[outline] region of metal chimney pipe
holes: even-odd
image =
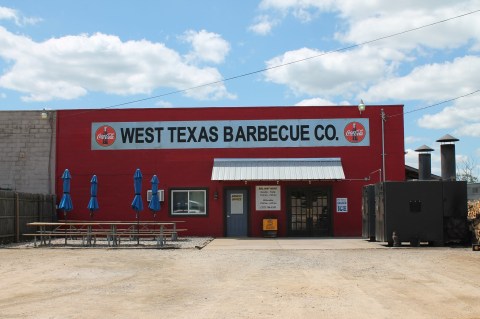
[[[436,141],[442,143],[440,147],[441,155],[441,175],[443,180],[449,180],[456,181],[456,169],[455,150],[455,146],[454,142],[458,141],[460,140],[448,134],[439,139]]]
[[[420,180],[430,180],[431,178],[431,156],[430,152],[434,151],[433,149],[425,145],[423,145],[418,148],[414,151],[419,152],[419,158],[418,156],[419,161],[418,178]]]

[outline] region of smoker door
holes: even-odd
[[[376,241],[380,241],[383,242],[388,241],[386,231],[385,213],[384,198],[384,194],[383,183],[378,183],[374,185],[375,201],[375,237]]]
[[[368,239],[372,241],[375,240],[375,206],[375,185],[365,185],[362,190],[362,237]]]

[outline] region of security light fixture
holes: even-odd
[[[361,115],[363,111],[365,111],[366,106],[363,101],[362,99],[359,105],[358,104],[358,109],[360,113]]]

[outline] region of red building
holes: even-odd
[[[71,188],[74,210],[68,213],[69,219],[85,220],[89,218],[90,178],[95,174],[98,178],[98,197],[100,208],[95,214],[95,220],[135,220],[135,213],[130,206],[134,196],[133,175],[138,167],[143,174],[142,193],[145,208],[140,214],[140,220],[155,220],[148,208],[147,192],[151,187],[150,180],[154,174],[160,179],[159,188],[165,194],[155,221],[183,220],[189,235],[230,236],[263,236],[263,218],[277,218],[278,236],[361,236],[362,216],[361,208],[362,186],[380,181],[383,174],[388,181],[403,181],[405,174],[404,151],[403,105],[369,106],[362,113],[355,106],[315,107],[239,107],[85,110],[66,110],[57,112],[57,150],[56,193],[61,199],[62,190],[61,175],[67,167],[72,175]]]

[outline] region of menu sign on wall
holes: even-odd
[[[261,211],[276,211],[281,209],[281,203],[280,186],[256,186],[256,210]]]

